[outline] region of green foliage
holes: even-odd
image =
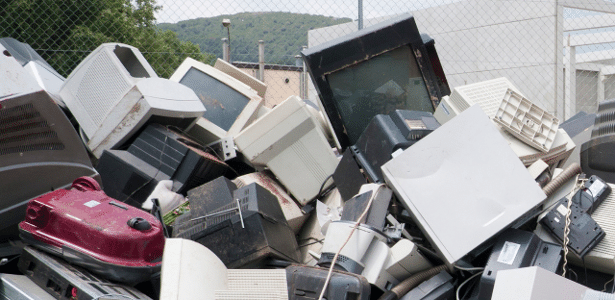
[[[231,38],[231,59],[235,61],[258,62],[258,40],[263,40],[265,44],[265,61],[269,63],[294,65],[296,55],[301,51],[303,45],[307,45],[307,34],[309,30],[349,22],[349,18],[339,18],[302,14],[275,12],[257,12],[253,13],[242,13],[231,15],[224,15],[208,18],[202,18],[183,21],[173,24],[164,23],[157,26],[162,29],[176,32],[180,40],[189,41],[200,46],[203,52],[211,53],[218,57],[222,57],[222,38],[227,38],[227,30],[222,25],[222,19],[227,18],[231,20],[230,32]]]
[[[159,76],[168,78],[187,56],[208,63],[214,59],[213,55],[201,53],[199,47],[189,42],[179,40],[175,33],[168,31],[163,31],[156,27],[154,13],[161,8],[155,4],[155,0],[0,0],[0,37],[11,37],[29,44],[62,75],[67,76],[88,54],[102,43],[119,42],[134,46],[140,50]]]

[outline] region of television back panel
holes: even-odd
[[[434,115],[440,124],[445,123],[468,108],[473,105],[478,104],[490,118],[494,117],[499,107],[500,103],[504,98],[507,89],[511,89],[521,95],[520,91],[506,78],[503,77],[494,79],[457,87],[453,91],[447,100],[440,102],[446,104],[440,104],[434,113]]]
[[[542,203],[546,196],[531,177],[524,166],[492,124],[490,120],[480,107],[475,105],[424,138],[384,165],[382,169],[386,181],[391,188],[447,264],[453,264],[493,237]]]
[[[287,221],[293,232],[298,233],[304,223],[310,214],[304,212],[299,204],[293,199],[289,195],[273,178],[273,176],[270,172],[261,171],[240,176],[233,180],[233,181],[239,188],[253,183],[257,183],[274,195],[277,199]]]
[[[98,174],[92,166],[86,150],[75,130],[66,116],[50,97],[22,67],[12,56],[6,56],[0,44],[0,65],[3,71],[0,75],[0,143],[0,193],[3,197],[0,201],[0,230],[13,226],[25,218],[25,208],[28,200],[56,189],[70,186],[74,179],[83,176],[94,176]]]
[[[305,103],[297,97],[293,96],[284,101],[245,129],[235,137],[236,146],[252,164],[268,167],[302,206],[316,197],[323,183],[325,188],[331,185],[331,181],[325,182],[329,176],[334,173],[338,161],[312,114],[305,107]]]
[[[61,97],[76,119],[87,136],[91,138],[104,121],[106,117],[122,99],[127,92],[142,78],[157,78],[158,76],[137,48],[128,45],[116,43],[106,43],[101,45],[85,58],[71,73],[60,90]]]

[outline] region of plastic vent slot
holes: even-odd
[[[510,89],[508,89],[493,120],[500,125],[507,131],[525,143],[543,152],[548,152],[553,144],[559,125],[559,121],[556,117],[540,108],[535,105],[521,95]]]
[[[81,103],[94,123],[99,127],[103,120],[116,104],[110,100],[121,99],[123,95],[130,87],[128,83],[117,70],[106,52],[101,52],[101,54],[95,59],[80,83],[78,85],[78,89],[75,95],[76,99]]]
[[[6,155],[15,153],[48,150],[64,150],[64,145],[59,139],[57,134],[41,116],[31,103],[12,107],[6,107],[0,110],[0,125],[3,129],[0,133],[0,155]]]

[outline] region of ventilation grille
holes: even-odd
[[[608,100],[599,104],[598,112],[595,118],[594,124],[594,128],[592,131],[591,138],[602,137],[600,136],[615,134],[615,99],[611,100]]]
[[[498,78],[498,79],[481,82],[455,88],[448,100],[461,112],[473,105],[478,104],[490,118],[494,117],[507,90],[509,88],[516,92],[517,90],[506,78]]]
[[[228,278],[228,286],[229,290],[242,290],[265,291],[287,291],[286,274],[286,269],[274,270],[260,270],[256,269],[252,270],[244,269],[230,269],[227,274]]]
[[[63,150],[65,147],[55,132],[48,123],[35,108],[32,103],[11,107],[6,107],[0,110],[0,128],[3,128],[0,132],[0,156],[5,155],[35,151],[56,150]]]
[[[79,87],[75,96],[88,113],[92,121],[99,127],[107,115],[131,85],[122,77],[120,71],[111,59],[107,53],[103,51],[97,56],[88,69],[81,82],[79,83]]]

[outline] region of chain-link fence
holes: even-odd
[[[451,88],[470,83],[506,76],[530,100],[564,120],[580,111],[595,112],[600,101],[615,97],[615,6],[611,1],[593,0],[436,0],[414,1],[387,0],[319,1],[275,1],[133,0],[0,0],[0,36],[9,36],[29,44],[65,77],[91,51],[104,42],[123,42],[139,48],[161,77],[169,77],[186,56],[210,63],[222,54],[222,38],[230,38],[230,59],[249,73],[255,74],[258,61],[258,41],[263,39],[265,50],[264,60],[266,65],[264,80],[268,85],[267,104],[277,104],[293,93],[314,100],[317,96],[313,89],[305,94],[301,74],[303,65],[296,59],[303,46],[313,46],[357,30],[360,25],[366,27],[401,13],[408,12],[413,14],[420,31],[435,39],[437,50]],[[222,19],[230,19],[230,27],[222,26]]]

